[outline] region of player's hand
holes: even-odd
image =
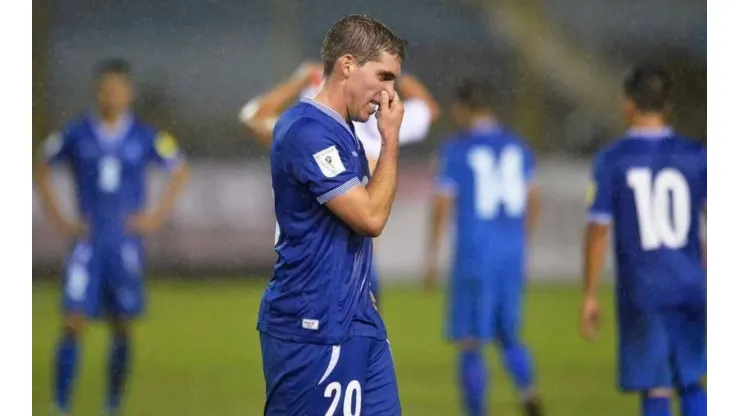
[[[426,291],[430,291],[435,289],[437,285],[439,273],[437,267],[435,266],[428,265],[422,278],[422,283],[423,287]]]
[[[150,234],[160,227],[163,221],[160,215],[152,212],[144,212],[131,216],[128,221],[128,229],[135,234],[140,235],[146,235]]]
[[[59,225],[60,231],[65,235],[77,239],[81,239],[85,237],[88,233],[88,229],[87,225],[83,222],[66,220],[62,220]]]
[[[372,304],[376,311],[378,311],[377,302],[372,292],[369,292]]]
[[[586,296],[583,300],[581,309],[580,328],[581,336],[588,341],[594,340],[601,325],[601,318],[598,300],[592,296]]]
[[[378,109],[376,113],[377,122],[377,126],[384,144],[387,143],[398,143],[400,127],[403,118],[404,110],[403,104],[399,97],[397,92],[394,90],[391,97],[387,91],[383,90],[380,95],[380,101]]]

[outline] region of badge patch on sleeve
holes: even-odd
[[[596,192],[596,185],[592,182],[591,182],[588,187],[586,193],[586,204],[590,207],[593,203],[595,198]]]
[[[346,169],[335,146],[331,146],[312,155],[324,176],[328,178],[332,178],[345,171]]]
[[[162,158],[167,159],[172,157],[176,155],[178,151],[178,147],[176,142],[172,135],[166,132],[162,132],[157,135],[155,143],[155,147],[157,152]]]

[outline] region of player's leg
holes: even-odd
[[[112,414],[117,412],[121,405],[123,395],[131,366],[132,332],[131,326],[133,319],[139,316],[143,309],[144,302],[143,293],[144,286],[143,277],[143,252],[141,244],[135,241],[131,240],[124,243],[119,251],[111,251],[105,259],[104,279],[107,283],[104,292],[105,307],[109,315],[111,339],[109,343],[108,364],[108,375],[106,405],[106,411]]]
[[[362,391],[362,415],[373,416],[401,416],[401,407],[397,382],[389,340],[367,339],[369,347],[368,364],[365,375],[365,384]]]
[[[707,412],[707,400],[706,391],[701,382],[706,373],[706,324],[707,320],[706,305],[696,305],[679,308],[672,312],[667,323],[673,351],[673,369],[681,404],[681,412],[683,416],[705,416]]]
[[[448,306],[448,338],[456,344],[458,358],[458,379],[464,408],[467,415],[487,415],[488,389],[489,372],[483,352],[483,341],[490,338],[492,334],[491,314],[493,310],[492,299],[490,292],[482,290],[482,286],[478,280],[472,279],[452,279],[449,287]]]
[[[618,328],[619,334],[618,349],[619,385],[622,391],[640,392],[642,416],[665,416],[671,414],[672,374],[671,376],[669,341],[661,311],[643,310],[621,304],[618,307]]]
[[[78,243],[68,259],[63,281],[63,303],[64,319],[61,336],[56,347],[54,362],[54,403],[56,410],[63,414],[69,412],[71,407],[71,396],[76,376],[79,351],[79,341],[86,325],[86,317],[97,315],[99,304],[99,276],[96,269],[96,261],[93,257],[92,249],[88,244]]]
[[[534,368],[531,354],[520,338],[522,303],[524,292],[524,280],[522,270],[518,265],[524,263],[517,261],[512,267],[498,269],[503,271],[496,278],[496,286],[495,293],[498,298],[496,304],[496,337],[504,366],[515,385],[521,401],[527,415],[541,415],[543,411],[534,383]]]
[[[281,340],[261,332],[260,339],[266,388],[266,399],[264,411],[265,416],[302,415],[359,415],[363,405],[366,367],[363,363],[367,363],[370,350],[368,339],[362,338],[353,338],[341,345],[304,344]],[[363,415],[370,414],[362,411]]]

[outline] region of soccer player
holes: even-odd
[[[276,246],[278,256],[272,277],[261,302],[257,328],[260,332],[264,375],[266,384],[265,415],[400,415],[401,411],[395,374],[384,324],[374,306],[368,283],[372,261],[372,238],[380,234],[388,219],[397,183],[398,136],[404,108],[394,88],[405,53],[405,43],[381,23],[367,16],[352,15],[341,19],[330,28],[322,43],[321,56],[324,63],[324,85],[314,98],[305,97],[281,116],[274,129],[274,141],[271,151],[271,172],[279,234]],[[355,135],[353,121],[366,122],[376,110],[378,127],[383,143],[375,173],[371,179],[365,152]]]
[[[683,416],[706,415],[706,393],[700,383],[706,371],[706,271],[703,260],[703,244],[700,237],[700,217],[705,207],[707,188],[707,150],[699,143],[677,135],[667,126],[663,115],[671,85],[669,75],[662,69],[647,65],[634,69],[624,81],[624,113],[630,128],[622,139],[606,147],[595,159],[589,205],[589,222],[585,235],[584,292],[581,315],[581,330],[584,337],[591,339],[595,336],[600,314],[597,296],[599,278],[603,268],[608,233],[612,225],[615,231],[614,242],[617,269],[616,296],[618,323],[618,352],[619,386],[622,390],[641,393],[642,415],[663,416],[671,413],[670,397],[673,389],[678,391]]]
[[[447,336],[457,345],[459,358],[458,367],[464,406],[468,415],[487,415],[487,369],[482,349],[487,342],[495,341],[499,346],[504,364],[515,383],[527,415],[541,415],[541,407],[534,388],[532,362],[529,354],[519,337],[521,301],[525,283],[527,245],[540,211],[539,192],[533,181],[534,156],[522,139],[502,126],[496,118],[493,109],[494,92],[488,82],[480,80],[466,80],[457,88],[452,117],[465,129],[441,147],[437,159],[437,188],[433,203],[431,226],[424,283],[429,287],[435,285],[440,241],[451,213],[455,213],[456,241],[451,277],[449,282]]]
[[[300,94],[304,97],[313,97],[317,92],[322,81],[323,66],[319,63],[303,63],[290,78],[259,97],[252,99],[245,105],[240,113],[240,119],[247,133],[269,148],[272,142],[273,131],[277,118],[284,108]],[[439,116],[439,106],[430,92],[418,79],[411,75],[405,74],[398,78],[397,87],[399,94],[403,97],[404,117],[400,128],[399,139],[400,145],[410,144],[424,140],[431,124]],[[372,175],[377,163],[382,142],[374,113],[367,122],[353,122],[355,134],[363,145]],[[378,303],[380,302],[380,284],[375,265],[370,280],[371,289]],[[377,239],[373,245],[377,249]]]
[[[43,158],[38,168],[38,184],[43,203],[50,218],[65,235],[74,238],[75,245],[67,260],[63,286],[63,301],[64,319],[61,337],[56,348],[54,398],[58,413],[65,414],[71,411],[71,395],[78,359],[78,346],[87,318],[106,318],[111,327],[106,411],[113,414],[119,409],[124,385],[130,365],[131,335],[130,321],[142,312],[144,305],[143,261],[144,255],[143,238],[158,228],[169,213],[187,178],[187,169],[182,156],[172,136],[157,131],[130,113],[133,91],[129,65],[125,60],[111,59],[98,64],[95,74],[96,108],[71,121],[60,133],[52,135],[45,143]],[[50,178],[50,164],[63,163],[69,167],[75,184],[79,221],[68,218],[62,212]],[[151,162],[170,171],[171,179],[163,196],[153,209],[148,209],[146,201],[146,169]]]

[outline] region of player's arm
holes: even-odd
[[[534,178],[535,176],[535,159],[531,150],[527,149],[525,170],[526,180],[528,185],[527,190],[527,202],[526,223],[527,241],[531,242],[540,217],[542,208],[541,197],[541,191]]]
[[[457,185],[447,173],[445,167],[446,163],[444,158],[437,158],[442,160],[434,160],[432,167],[436,174],[437,180],[435,191],[432,202],[428,234],[428,240],[426,250],[426,269],[423,278],[423,283],[426,289],[434,287],[438,278],[439,255],[442,238],[447,227],[455,198],[456,198]]]
[[[249,101],[240,111],[239,118],[247,134],[256,137],[260,143],[267,147],[271,144],[274,126],[280,114],[284,109],[308,84],[321,68],[319,64],[302,64],[289,79],[276,86],[268,92]]]
[[[85,225],[69,218],[64,214],[52,183],[51,168],[53,164],[67,161],[71,154],[69,139],[66,134],[54,133],[44,142],[43,148],[35,164],[34,178],[38,189],[41,202],[45,212],[49,217],[56,228],[66,235],[75,236],[82,236],[85,232]]]
[[[137,232],[144,235],[152,232],[158,228],[172,212],[177,200],[189,178],[189,168],[174,138],[169,133],[161,132],[155,138],[153,147],[150,151],[150,159],[163,169],[169,172],[169,179],[161,196],[152,208],[130,219],[130,226]]]
[[[376,167],[367,187],[354,187],[347,192],[327,203],[327,207],[357,232],[367,236],[378,237],[384,228],[389,217],[397,186],[398,157],[399,149],[399,130],[404,114],[404,107],[395,90],[391,98],[385,90],[381,94],[380,104],[376,115],[378,122],[378,129],[381,135],[382,144]]]
[[[439,105],[429,90],[416,78],[410,75],[403,75],[398,81],[398,89],[400,94],[404,101],[405,113],[400,129],[399,136],[399,141],[401,145],[417,142],[424,140],[428,133],[430,126],[440,115],[440,109]]]
[[[600,313],[597,299],[598,289],[606,255],[608,237],[612,219],[612,206],[611,202],[612,194],[609,169],[602,154],[596,160],[591,184],[588,193],[589,214],[588,221],[584,237],[583,250],[583,301],[581,314],[581,331],[583,336],[588,339],[593,338],[600,322]]]

